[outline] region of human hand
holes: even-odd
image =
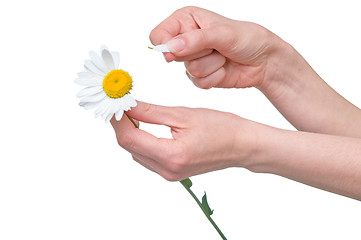
[[[207,10],[195,7],[185,7],[175,12],[156,27],[150,34],[150,40],[154,45],[166,44],[172,52],[164,54],[167,61],[184,61],[188,76],[196,86],[207,89],[214,87],[235,88],[256,87],[266,96],[288,121],[298,129],[304,131],[332,134],[346,136],[361,137],[361,131],[359,125],[361,118],[361,111],[342,97],[335,91],[319,76],[299,53],[290,45],[268,30],[256,24],[229,19]]]
[[[196,86],[207,89],[212,87],[235,88],[256,87],[261,88],[273,79],[277,70],[273,66],[277,64],[283,52],[281,49],[284,42],[274,34],[261,26],[253,23],[237,21],[229,19],[207,10],[195,7],[186,7],[177,11],[161,23],[151,32],[150,37],[152,44],[157,45],[166,43],[172,53],[165,53],[165,57],[168,62],[175,60],[184,62],[188,76]]]
[[[243,119],[233,114],[206,109],[194,109],[182,107],[167,107],[138,102],[137,106],[127,113],[138,125],[140,121],[155,124],[164,125],[170,127],[173,139],[158,138],[150,134],[145,131],[134,127],[125,114],[121,120],[117,121],[113,118],[111,122],[115,131],[119,145],[131,153],[135,161],[152,171],[156,172],[166,179],[172,181],[184,179],[190,176],[234,166],[245,167],[251,165],[252,157],[255,150],[255,146],[257,133],[257,124],[253,122]]]

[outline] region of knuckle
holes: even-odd
[[[117,141],[119,145],[120,146],[124,148],[132,148],[134,146],[134,142],[133,138],[128,135],[130,134],[123,133],[122,134],[118,134],[117,137]]]
[[[220,24],[216,26],[215,27],[214,31],[218,32],[219,35],[224,37],[222,41],[222,43],[218,42],[215,42],[216,47],[223,49],[234,49],[237,43],[237,40],[235,32],[235,26],[232,24]],[[222,44],[221,46],[218,44]]]
[[[206,30],[200,30],[196,32],[198,33],[196,37],[197,38],[196,41],[200,43],[207,43],[209,42],[209,38],[208,31]]]
[[[205,77],[205,67],[200,61],[194,60],[193,61],[189,61],[186,65],[186,70],[187,68],[188,73],[197,78],[200,78]]]
[[[213,87],[212,84],[212,82],[205,79],[199,79],[196,81],[194,81],[194,84],[198,87],[202,89],[209,89]]]
[[[189,119],[190,113],[189,114],[189,109],[185,107],[176,107],[176,111],[174,111],[173,116],[173,121],[175,122],[179,125],[184,125],[187,121]]]
[[[179,180],[181,179],[178,175],[171,172],[166,172],[159,174],[166,180],[170,182],[180,181]]]
[[[186,6],[184,7],[179,9],[174,12],[177,13],[185,13],[183,12],[188,13],[192,13],[198,9],[197,7],[193,6]]]
[[[153,113],[155,109],[155,105],[151,104],[145,104],[142,110],[144,110],[142,111],[146,113],[149,114]]]
[[[182,172],[185,167],[185,164],[179,159],[174,159],[170,161],[167,165],[167,169],[172,172],[174,173],[178,173]]]
[[[164,162],[166,163],[165,165],[166,169],[173,173],[178,174],[185,172],[190,165],[190,162],[187,151],[183,148],[181,147],[176,151],[175,151],[169,156],[168,161]]]

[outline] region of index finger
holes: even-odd
[[[189,12],[189,7],[187,8],[183,8],[176,11],[157,26],[152,30],[149,37],[152,44],[155,45],[163,44],[170,40],[178,35],[190,30],[199,28],[197,24]]]
[[[156,27],[152,30],[149,37],[153,45],[157,45],[166,43],[173,38],[181,34],[192,30],[205,28],[209,26],[213,22],[217,22],[220,15],[202,8],[195,7],[191,6],[182,8],[176,11],[162,22]]]

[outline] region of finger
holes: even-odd
[[[186,67],[188,73],[194,77],[199,78],[203,78],[215,72],[219,69],[225,64],[226,60],[226,58],[222,55],[216,51],[213,51],[212,54],[196,59],[190,61],[186,61],[185,63],[185,67]]]
[[[178,57],[174,55],[175,59],[174,60],[178,62],[181,62],[194,60],[199,58],[204,57],[208,55],[213,54],[211,53],[215,50],[211,49],[205,49],[201,51],[193,54],[181,57]]]
[[[178,10],[153,29],[149,37],[153,45],[167,44],[167,47],[175,54],[169,53],[165,53],[164,56],[168,62],[175,60],[175,56],[180,57],[190,55],[208,48],[209,49],[226,49],[235,43],[234,29],[229,26],[232,24],[223,24],[229,22],[233,21],[213,12],[201,8],[193,7],[186,7]]]
[[[161,152],[166,151],[163,149],[169,149],[169,143],[170,139],[158,138],[147,132],[138,128],[135,128],[134,126],[124,113],[122,120],[117,121],[113,118],[111,119],[111,123],[115,131],[116,135],[119,145],[125,149],[130,152],[135,152],[148,157],[155,159],[161,158]]]
[[[157,172],[156,171],[153,166],[148,163],[150,161],[145,161],[144,158],[146,157],[142,156],[139,156],[141,155],[135,154],[133,152],[132,157],[134,161],[135,161],[147,169],[153,172]]]
[[[165,58],[167,62],[178,61],[176,62],[181,62],[188,61],[203,57],[212,53],[213,51],[213,49],[205,49],[201,51],[187,56],[179,57],[178,57],[172,53],[169,52],[163,53]]]
[[[132,156],[135,161],[143,166],[149,170],[158,174],[162,176],[163,177],[165,177],[165,175],[168,175],[172,173],[169,169],[166,168],[166,166],[162,165],[156,161],[150,158],[137,154],[132,154]]]
[[[151,104],[139,101],[137,101],[138,105],[126,113],[131,117],[140,121],[153,124],[163,125],[171,127],[175,127],[177,128],[182,126],[184,122],[187,117],[186,108],[178,107],[169,107]]]
[[[221,52],[227,49],[232,49],[235,42],[235,35],[233,30],[229,27],[217,25],[210,28],[204,29],[197,29],[186,32],[177,36],[166,43],[168,48],[175,56],[180,57],[191,55],[204,50],[205,49],[215,49],[220,52]]]
[[[149,38],[153,45],[157,45],[166,43],[166,42],[180,34],[190,30],[199,28],[200,23],[196,21],[196,18],[194,18],[194,14],[204,12],[208,12],[207,10],[195,7],[186,7],[180,9],[176,11],[171,15],[163,21],[151,31]]]
[[[194,76],[193,76],[187,72],[186,73],[189,79],[198,87],[204,89],[208,89],[214,87],[218,87],[219,85],[225,77],[226,76],[226,72],[224,68],[222,67],[215,72],[207,76],[202,78],[198,78]]]
[[[168,170],[161,165],[156,162],[154,164],[156,165],[150,164],[148,163],[153,160],[149,159],[146,159],[142,157],[138,157],[134,155],[133,154],[133,159],[138,163],[149,170],[156,173],[162,177],[170,181],[175,181],[183,178],[178,175],[178,174]]]

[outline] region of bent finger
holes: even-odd
[[[225,64],[226,60],[226,58],[222,55],[216,51],[213,51],[212,54],[193,60],[189,61],[187,61],[184,63],[188,73],[189,73],[193,76],[199,78],[203,78],[215,72],[219,69]]]
[[[208,89],[213,87],[217,87],[221,81],[225,78],[226,74],[225,69],[222,67],[215,72],[207,76],[202,78],[198,78],[194,76],[193,76],[187,72],[186,73],[188,77],[194,84],[196,86],[203,89]]]
[[[189,55],[181,57],[177,57],[176,55],[174,60],[178,62],[182,62],[189,61],[201,58],[212,54],[214,50],[212,49],[204,49],[199,52]]]

